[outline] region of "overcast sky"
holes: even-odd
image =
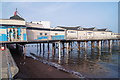
[[[77,25],[84,27],[92,27],[103,28],[107,28],[113,31],[114,32],[118,32],[118,3],[116,2],[3,2],[2,5],[2,16],[0,16],[0,18],[6,19],[12,16],[15,10],[15,8],[18,8],[18,11],[23,18],[28,22],[33,21],[50,21],[51,23],[51,27],[56,27],[57,25],[70,26],[79,26]]]

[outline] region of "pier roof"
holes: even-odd
[[[21,20],[25,21],[26,20],[21,17],[17,15],[13,15],[15,16],[10,17],[10,19]]]
[[[98,30],[94,27],[90,28],[83,28],[83,30],[95,31]]]
[[[109,30],[110,29],[105,28],[103,29],[97,29],[97,31],[104,31],[113,32]]]
[[[16,7],[16,11],[14,12],[14,16],[10,17],[10,19],[21,20],[25,21],[25,19],[19,16],[20,14],[18,16],[18,12]]]
[[[56,27],[62,28],[68,30],[82,30],[82,27],[80,26],[72,27],[68,27],[58,26]]]

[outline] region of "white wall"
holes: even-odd
[[[32,21],[32,23],[38,24],[42,24],[44,28],[50,28],[50,21]]]
[[[31,27],[40,28],[44,28],[42,24],[38,24],[32,23],[27,22],[26,25],[26,27]]]
[[[78,34],[76,30],[67,30],[67,37],[66,35],[67,39],[77,39],[78,37],[77,38]]]
[[[4,24],[13,25],[25,25],[25,21],[19,20],[7,19],[0,19],[0,24]]]
[[[32,40],[38,39],[38,37],[45,36],[50,36],[50,32],[49,31],[39,30],[27,30],[27,38],[29,41]],[[39,34],[42,33],[42,35]],[[47,35],[44,34],[47,33]]]

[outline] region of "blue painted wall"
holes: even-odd
[[[25,34],[23,34],[23,40],[27,40],[27,35]]]
[[[63,35],[54,35],[56,36],[52,36],[52,40],[61,40],[65,39],[65,36]]]
[[[21,29],[23,28],[27,28],[24,26],[19,27],[15,26],[6,26],[8,27],[4,26],[0,26],[1,31],[0,29],[1,32],[4,28],[6,31],[6,33],[4,33],[0,34],[0,41],[8,41],[7,37],[9,37],[9,35],[7,35],[7,29],[10,28],[17,28],[18,30],[18,34],[19,36],[23,35],[23,40],[27,40],[27,34],[26,33],[22,34],[21,33]],[[11,36],[13,36],[13,33],[11,33]],[[19,37],[19,39],[20,39],[20,38]]]
[[[21,35],[21,30],[22,29],[18,28],[18,35]]]
[[[41,36],[40,38],[39,36],[37,40],[44,39],[48,39],[48,36]]]
[[[8,41],[7,36],[6,34],[0,34],[0,41]]]

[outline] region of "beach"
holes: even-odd
[[[19,69],[19,70],[18,74],[14,76],[15,79],[28,78],[75,78],[77,77],[68,73],[63,72],[54,68],[55,67],[48,66],[50,65],[44,64],[42,63],[37,60],[34,60],[34,59],[30,57],[26,57],[26,59],[24,59],[22,55],[17,51],[14,49],[10,49],[10,50],[15,61]]]

